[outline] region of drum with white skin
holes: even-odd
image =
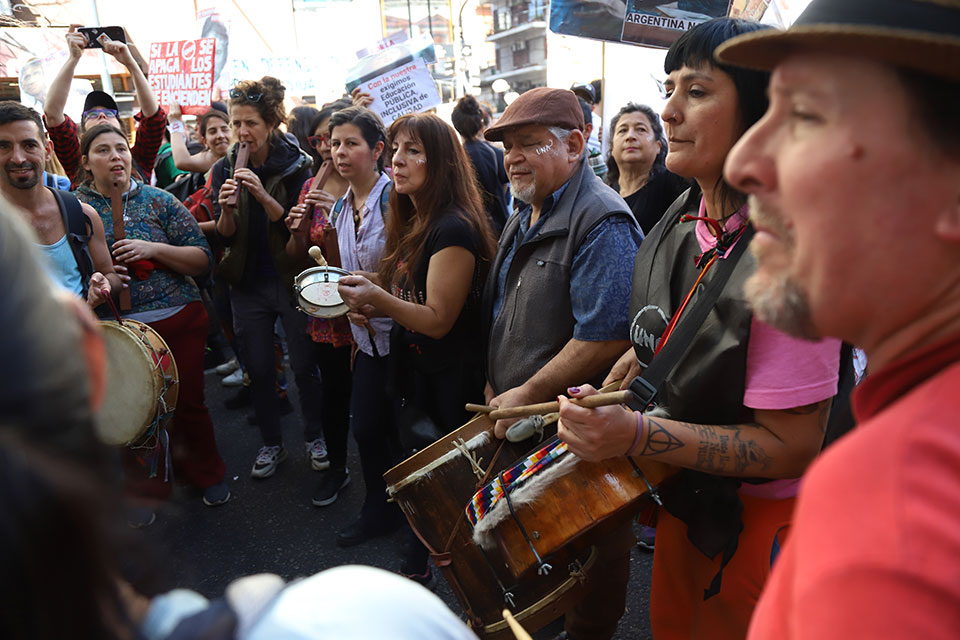
[[[179,386],[178,370],[172,354],[163,338],[149,325],[129,319],[122,322],[104,321],[100,323],[107,354],[107,378],[104,402],[95,420],[95,428],[101,440],[110,445],[137,445],[149,440],[175,411]]]

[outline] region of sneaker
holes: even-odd
[[[280,462],[286,458],[286,453],[282,446],[264,446],[259,451],[251,472],[251,476],[255,478],[266,478],[274,474]]]
[[[252,393],[249,386],[242,386],[235,394],[224,401],[225,409],[236,410],[252,404]]]
[[[324,473],[321,479],[317,490],[312,500],[312,505],[320,507],[330,505],[336,501],[339,491],[345,488],[350,482],[350,477],[347,469],[339,470],[331,469]]]
[[[640,549],[651,552],[654,551],[655,535],[656,531],[654,527],[652,527],[641,525],[637,537],[637,545]]]
[[[133,528],[138,529],[149,526],[155,522],[156,518],[155,512],[151,508],[144,506],[133,506],[126,509],[126,517],[128,525]]]
[[[208,506],[216,506],[224,504],[230,499],[231,495],[229,488],[225,482],[221,482],[205,489],[204,488],[202,502]]]
[[[324,439],[322,437],[305,443],[305,448],[311,464],[312,469],[318,471],[329,469],[330,463],[326,446]]]
[[[228,375],[225,376],[222,380],[222,386],[234,387],[243,385],[244,379],[244,373],[242,368],[238,368]]]
[[[215,373],[220,376],[227,376],[236,372],[240,367],[237,357],[230,360],[214,368]]]

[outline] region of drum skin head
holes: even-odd
[[[156,411],[158,397],[162,389],[162,381],[154,366],[151,352],[141,340],[139,331],[110,322],[102,322],[101,327],[107,353],[107,381],[105,399],[94,424],[101,441],[111,445],[123,445],[135,441],[152,422]]]
[[[338,286],[336,281],[329,282],[317,282],[308,284],[301,289],[300,295],[309,302],[315,305],[325,307],[332,307],[344,304],[338,292]]]

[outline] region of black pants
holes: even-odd
[[[395,516],[395,506],[386,502],[386,485],[382,475],[399,461],[399,446],[397,434],[395,401],[387,394],[386,383],[389,356],[375,357],[358,350],[355,358],[353,376],[353,389],[351,397],[351,423],[359,451],[366,491],[361,517],[371,522],[380,522],[385,518]]]
[[[274,324],[279,317],[286,334],[290,362],[296,381],[304,423],[304,441],[311,441],[321,435],[321,402],[322,392],[315,360],[312,356],[312,342],[306,332],[306,316],[294,307],[292,299],[292,288],[278,279],[262,278],[250,286],[231,288],[231,297],[244,365],[251,378],[251,390],[255,413],[265,447],[282,445],[280,418],[277,410],[276,381],[276,363],[274,347]]]
[[[350,402],[353,379],[350,368],[351,345],[336,347],[328,343],[313,342],[313,351],[320,370],[322,389],[322,412],[323,432],[327,446],[331,469],[345,470],[350,418]]]

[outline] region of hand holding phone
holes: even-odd
[[[79,27],[76,32],[83,34],[87,40],[85,48],[103,48],[103,45],[111,41],[116,41],[126,44],[126,39],[123,27],[117,26],[108,26],[104,27]]]

